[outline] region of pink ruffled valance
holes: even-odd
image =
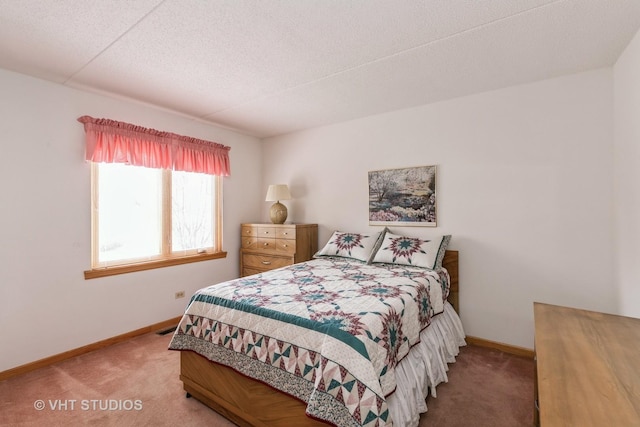
[[[82,116],[77,120],[84,124],[86,136],[86,159],[93,162],[116,163],[122,163],[153,168],[169,169],[178,171],[195,172],[221,176],[230,176],[229,147],[213,142],[156,130],[108,119],[96,119],[89,116]]]

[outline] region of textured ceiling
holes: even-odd
[[[271,1],[249,0],[0,0],[0,67],[71,86],[143,101],[260,137],[265,137],[548,78],[612,65],[640,27],[640,0],[289,0]]]

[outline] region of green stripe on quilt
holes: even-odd
[[[211,295],[197,294],[191,300],[221,306],[235,310],[257,315],[267,318],[277,320],[282,322],[294,324],[303,328],[328,335],[344,343],[352,348],[364,357],[370,360],[369,356],[364,343],[349,333],[341,329],[332,327],[312,320],[265,308],[246,304]]]

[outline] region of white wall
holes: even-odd
[[[174,293],[183,289],[189,296],[195,289],[238,276],[239,224],[244,221],[256,221],[261,207],[261,163],[262,147],[259,140],[142,105],[79,91],[6,71],[0,70],[0,150],[2,157],[0,176],[2,206],[0,216],[0,371],[108,338],[181,315],[189,298],[174,300]],[[224,247],[228,252],[228,258],[84,281],[83,271],[90,268],[90,165],[84,161],[84,130],[76,118],[84,114],[129,122],[143,126],[216,141],[230,146],[232,176],[224,179]]]
[[[620,57],[614,67],[614,112],[615,166],[614,185],[615,191],[616,247],[617,275],[618,273],[620,314],[636,317],[640,317],[640,144],[640,77],[640,33],[638,33]]]
[[[321,245],[334,229],[360,231],[369,230],[367,172],[371,170],[437,164],[438,228],[406,227],[393,230],[421,237],[443,232],[453,234],[451,247],[460,251],[461,316],[468,335],[529,348],[533,347],[533,301],[539,301],[615,313],[618,304],[613,282],[613,147],[613,89],[611,68],[593,71],[366,118],[268,139],[263,150],[263,187],[278,182],[290,184],[294,200],[288,202],[291,222],[319,222]],[[265,203],[262,220],[268,219]]]
[[[640,303],[639,238],[640,189],[637,185],[640,165],[639,144],[640,84],[634,76],[640,69],[640,36],[636,37],[614,67],[375,116],[270,139],[261,144],[257,139],[131,102],[96,95],[0,70],[0,144],[4,160],[0,175],[3,203],[0,212],[0,371],[104,339],[180,315],[187,301],[174,299],[175,290],[191,291],[238,275],[239,223],[268,219],[268,206],[264,199],[268,183],[289,183],[294,199],[286,202],[293,222],[318,222],[322,245],[334,229],[367,230],[367,172],[371,170],[436,164],[438,168],[438,228],[393,228],[419,237],[435,233],[453,233],[452,248],[460,250],[461,312],[467,335],[533,348],[533,300],[638,316]],[[76,118],[84,114],[115,119],[219,142],[231,146],[232,176],[224,180],[225,247],[228,258],[86,281],[82,272],[90,267],[89,165],[83,161],[83,130]],[[618,273],[620,289],[612,278]]]

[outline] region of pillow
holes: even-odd
[[[335,231],[325,246],[313,256],[315,257],[326,256],[332,256],[352,258],[366,262],[370,262],[374,252],[374,249],[382,233],[380,232],[369,235],[354,233]]]
[[[375,254],[373,263],[388,263],[417,266],[434,270],[442,268],[442,262],[447,247],[451,239],[451,235],[438,236],[427,240],[397,235],[387,231],[379,250]]]

